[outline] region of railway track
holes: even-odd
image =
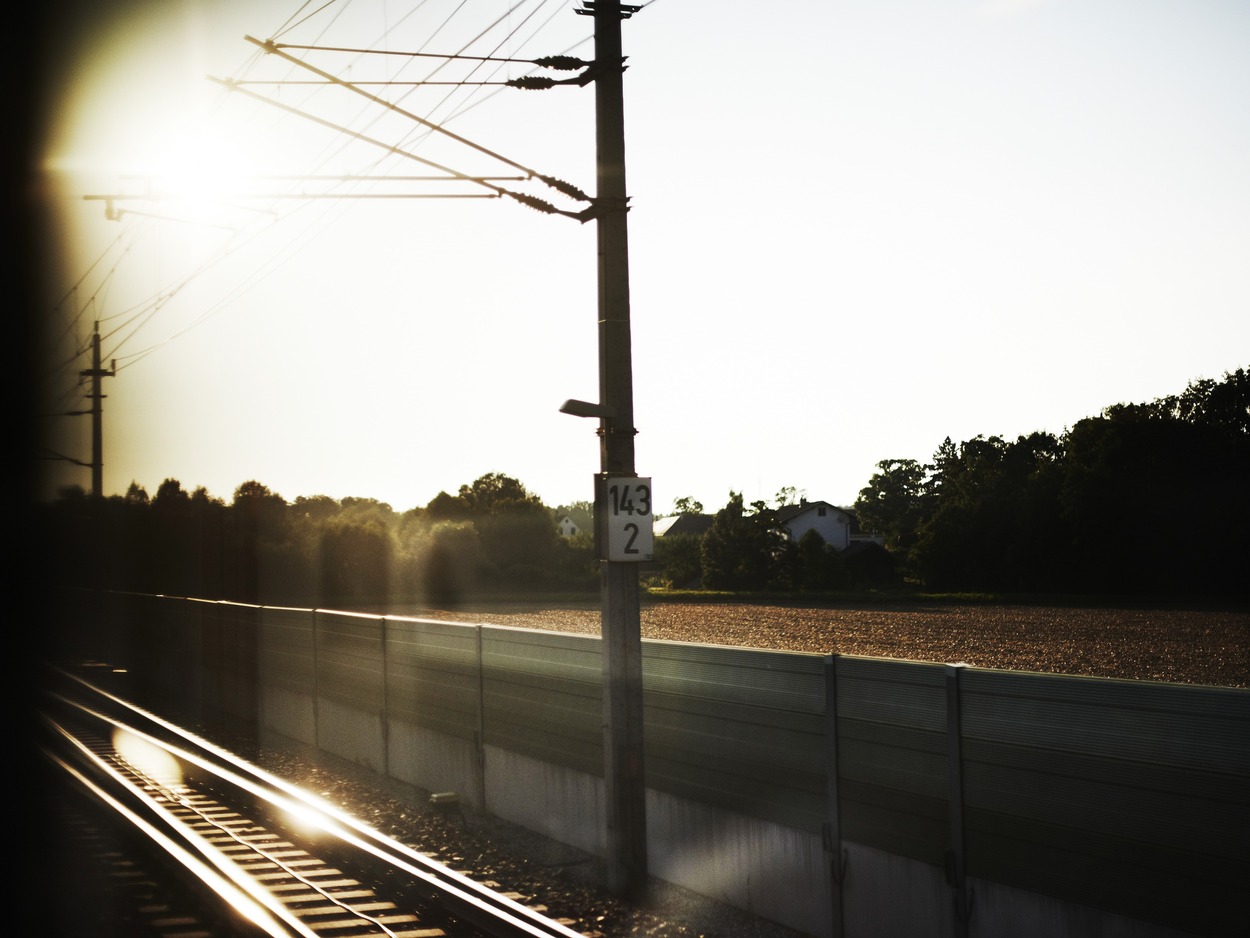
[[[42,883],[48,919],[68,933],[147,935],[175,938],[257,935],[350,938],[581,938],[578,932],[381,834],[324,802],[78,675],[57,668],[42,695],[36,739],[43,759],[36,775],[50,813],[43,836],[56,842]]]

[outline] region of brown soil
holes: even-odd
[[[641,618],[643,638],[828,654],[833,653],[946,663],[961,662],[978,667],[1236,687],[1250,687],[1250,612],[961,604],[902,604],[887,606],[808,607],[774,604],[655,602],[643,606]],[[572,606],[499,604],[458,610],[406,609],[402,614],[454,620],[598,635],[601,615],[595,605]]]

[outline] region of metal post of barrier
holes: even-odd
[[[950,845],[946,855],[946,870],[947,880],[953,891],[957,935],[968,935],[968,923],[971,912],[971,896],[966,880],[964,830],[960,679],[967,667],[964,663],[946,664],[945,675],[947,714],[948,775],[948,795],[950,834]]]
[[[837,715],[837,654],[830,654],[824,660],[826,732],[827,818],[824,824],[824,847],[829,865],[831,898],[831,938],[841,938],[844,934],[844,920],[842,886],[846,871],[846,852],[841,839]]]
[[[318,624],[317,609],[312,609],[311,614],[312,699],[313,731],[313,744],[315,749],[319,751],[321,747],[319,712],[319,699],[320,695],[319,682],[319,662],[318,655],[319,649]]]
[[[479,810],[485,813],[488,809],[487,802],[485,737],[485,693],[483,627],[478,623],[475,627],[476,637],[477,677],[477,718],[474,743],[477,766],[478,799]]]
[[[385,777],[390,778],[390,729],[388,661],[387,651],[388,639],[388,619],[384,615],[380,620],[380,636],[381,706],[382,770]]]

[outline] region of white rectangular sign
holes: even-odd
[[[603,480],[601,511],[604,515],[607,546],[606,559],[610,561],[645,562],[654,558],[653,507],[651,479],[638,477],[608,477]]]

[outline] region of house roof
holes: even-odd
[[[560,524],[566,519],[570,521],[581,530],[589,530],[593,525],[593,516],[589,512],[576,508],[560,512],[555,515],[556,523]]]
[[[702,535],[712,526],[713,516],[705,514],[685,513],[658,519],[654,522],[653,531],[656,536],[680,535],[685,534]]]
[[[702,535],[713,525],[714,515],[697,513],[685,513],[656,519],[653,530],[656,536],[663,536],[685,534]],[[858,527],[856,516],[852,510],[840,507],[824,501],[806,501],[799,504],[783,506],[766,511],[767,517],[774,523],[783,526],[810,510],[823,506],[840,513],[849,519],[851,533],[857,531]]]
[[[798,504],[781,506],[770,511],[771,518],[777,523],[784,524],[814,508],[824,507],[832,509],[845,515],[849,518],[854,519],[854,514],[850,510],[839,507],[823,501],[804,501]]]

